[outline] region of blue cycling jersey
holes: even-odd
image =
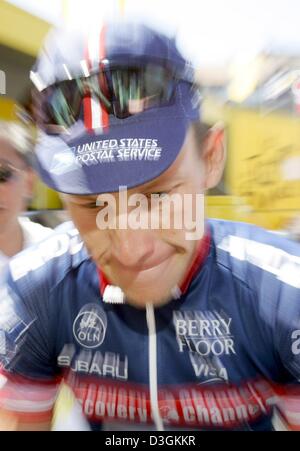
[[[271,427],[270,418],[274,401],[274,387],[298,383],[300,373],[300,245],[252,225],[211,219],[207,223],[211,238],[208,254],[194,275],[186,291],[178,298],[159,308],[138,309],[126,304],[103,303],[97,267],[88,254],[75,228],[69,223],[58,229],[56,234],[35,247],[20,254],[11,261],[8,285],[2,288],[0,311],[0,360],[7,376],[19,375],[34,381],[53,381],[64,376],[82,404],[84,412],[91,421],[115,420],[144,425],[154,423],[157,427],[226,428],[267,429]]]

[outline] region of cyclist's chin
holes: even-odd
[[[138,308],[145,308],[146,304],[151,304],[156,307],[160,307],[165,305],[171,301],[174,297],[174,291],[177,284],[172,280],[168,280],[158,279],[155,284],[140,286],[132,286],[124,290],[125,295],[126,299],[126,303]]]
[[[108,279],[121,288],[125,295],[126,303],[139,308],[143,308],[148,304],[152,304],[157,307],[162,306],[171,301],[174,296],[174,287],[180,285],[185,272],[186,261],[181,262],[180,256],[173,255],[158,266],[134,273],[126,272],[118,272],[116,277],[110,277],[108,273]]]
[[[169,303],[173,299],[171,291],[171,288],[165,292],[159,292],[139,294],[135,294],[131,293],[126,295],[126,303],[136,308],[144,309],[147,305],[151,304],[155,307],[161,307]]]

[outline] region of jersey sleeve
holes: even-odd
[[[300,383],[300,271],[299,273],[299,288],[293,287],[285,283],[281,284],[280,289],[277,316],[277,320],[275,330],[275,342],[277,350],[280,356],[281,361],[288,372],[292,381]]]
[[[299,388],[300,376],[300,244],[269,232],[257,227],[246,224],[222,221],[217,223],[214,234],[218,251],[218,259],[233,275],[240,282],[251,290],[253,302],[246,304],[243,298],[240,307],[244,314],[248,310],[250,316],[246,321],[246,326],[255,339],[255,343],[265,350],[260,363],[266,377],[272,384],[278,397],[274,396],[274,400],[288,419],[288,423],[296,427],[300,426],[300,392]],[[251,309],[246,310],[246,305],[251,305]],[[251,330],[253,323],[256,328]]]
[[[9,275],[7,284],[0,287],[0,408],[15,414],[22,423],[32,423],[45,422],[50,421],[60,381],[55,368],[51,339],[51,315],[47,307],[50,293],[42,292],[41,287],[36,289],[23,287],[23,294]]]
[[[274,334],[275,347],[283,367],[282,375],[283,381],[278,387],[278,400],[277,407],[285,423],[287,423],[290,429],[300,430],[300,258],[299,263],[293,259],[287,263],[287,267],[282,269],[280,276],[281,279],[279,291]]]
[[[71,224],[62,225],[60,230],[36,245],[22,252],[10,260],[8,273],[5,286],[0,285],[0,366],[1,370],[0,391],[0,414],[1,407],[29,416],[36,415],[40,418],[51,413],[57,390],[62,378],[61,370],[57,364],[58,350],[60,335],[58,328],[58,322],[67,323],[68,318],[65,318],[62,312],[62,298],[71,294],[64,284],[66,275],[75,267],[79,266],[86,257],[82,242],[78,233]]]

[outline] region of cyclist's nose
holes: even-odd
[[[122,265],[129,269],[136,270],[140,270],[143,265],[151,256],[154,252],[154,238],[150,231],[144,230],[119,229],[112,231],[112,236],[111,249],[112,257]]]

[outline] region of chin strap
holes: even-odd
[[[205,234],[198,244],[193,261],[186,273],[184,280],[180,286],[180,287],[176,285],[171,291],[172,299],[179,299],[182,295],[186,293],[191,282],[195,275],[199,270],[202,265],[206,259],[209,253],[211,238],[209,231],[207,230]],[[120,287],[112,285],[110,283],[103,273],[100,268],[98,270],[100,286],[100,290],[104,303],[113,304],[125,304],[125,296],[123,292]]]

